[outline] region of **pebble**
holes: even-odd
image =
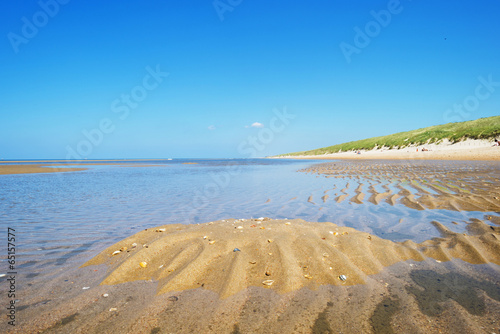
[[[274,241],[272,239],[268,239],[267,241],[268,243],[272,243]]]
[[[90,287],[84,287],[81,289],[85,290],[90,289]]]
[[[131,246],[131,248],[133,248],[137,247],[137,243],[133,243]]]
[[[235,228],[239,229],[243,229],[243,226],[238,226]]]
[[[310,275],[307,274],[303,276],[308,279],[312,279],[313,277]]]
[[[117,311],[117,308],[110,308],[109,310],[110,312]]]
[[[215,243],[215,240],[211,240],[213,241],[209,241],[209,245],[211,245]]]
[[[236,248],[234,248],[233,251],[234,252],[242,251],[240,249]]]
[[[164,232],[167,230],[164,228],[159,229],[155,230],[155,232]]]
[[[177,301],[178,299],[178,297],[176,296],[169,296],[168,299],[170,301]]]
[[[110,295],[106,293],[101,296],[105,298],[106,298]]]

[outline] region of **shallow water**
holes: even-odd
[[[377,205],[367,201],[370,181],[360,174],[354,179],[350,177],[328,178],[322,175],[297,171],[316,165],[322,161],[254,159],[250,160],[199,160],[143,161],[135,163],[133,167],[122,165],[93,165],[78,163],[90,169],[82,172],[7,175],[0,176],[0,213],[3,229],[10,227],[16,229],[18,265],[26,271],[42,273],[86,260],[104,248],[142,229],[170,223],[192,224],[230,218],[301,218],[308,221],[329,222],[358,229],[394,241],[412,240],[418,243],[440,235],[430,222],[436,220],[454,232],[463,232],[470,218],[484,219],[485,215],[497,214],[477,211],[417,210],[398,203],[391,205],[383,200]],[[375,191],[384,192],[384,186],[397,193],[394,176],[388,175],[379,183],[373,184]],[[363,201],[352,201],[357,189],[367,195]],[[443,162],[450,172],[461,169],[457,164]],[[461,166],[470,169],[479,168],[484,165],[479,162]],[[346,194],[344,201],[337,201],[335,195]],[[3,262],[7,254],[0,254]]]

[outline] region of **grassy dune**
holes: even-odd
[[[396,148],[403,148],[412,145],[418,145],[430,143],[438,143],[446,139],[453,143],[468,139],[490,139],[496,137],[500,137],[500,116],[494,116],[492,117],[477,119],[477,120],[439,125],[384,136],[376,137],[354,141],[317,149],[280,155],[280,156],[311,155],[318,155],[356,150],[369,150],[384,147],[391,149]]]

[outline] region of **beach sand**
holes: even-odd
[[[370,150],[361,150],[359,155],[357,152],[346,152],[318,155],[281,156],[280,158],[307,159],[354,159],[358,160],[375,159],[404,160],[486,160],[500,161],[500,147],[497,146],[493,147],[493,141],[485,140],[473,140],[469,139],[464,141],[452,144],[452,143],[445,141],[439,144],[431,144],[412,146],[401,149],[394,149],[382,148]]]
[[[48,168],[47,165],[38,165],[40,164],[32,165],[20,165],[0,164],[0,175],[19,174],[44,173],[64,172],[81,171],[86,170],[86,168],[69,168],[63,165],[51,165]]]
[[[301,220],[231,219],[195,225],[166,225],[142,231],[106,249],[83,266],[46,285],[41,295],[52,295],[51,301],[35,299],[30,306],[19,312],[19,318],[31,319],[19,328],[19,332],[28,333],[46,330],[50,333],[358,333],[435,333],[444,332],[491,333],[499,331],[500,301],[500,233],[499,218],[490,221],[470,220],[465,234],[451,232],[438,222],[432,222],[442,236],[419,244],[409,241],[399,243],[330,223],[312,223]]]
[[[331,189],[330,194],[337,203],[347,200],[359,204],[367,202],[377,205],[383,202],[393,205],[400,204],[415,210],[438,209],[444,210],[461,211],[500,212],[500,170],[497,162],[487,162],[471,165],[464,162],[453,162],[405,161],[397,160],[393,161],[381,160],[351,161],[346,160],[317,164],[300,171],[315,174],[330,178],[339,178],[347,181],[345,189]],[[323,202],[329,199],[323,197]]]

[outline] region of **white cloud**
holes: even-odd
[[[258,122],[254,122],[251,126],[252,127],[259,128],[263,128],[264,126],[263,124]]]
[[[217,128],[213,125],[211,125],[207,128],[210,130],[214,130]]]

